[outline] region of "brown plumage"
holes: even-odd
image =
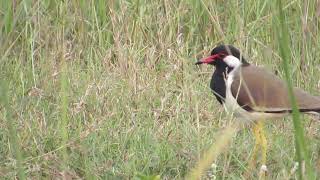
[[[237,99],[238,104],[243,108],[248,111],[261,112],[272,113],[276,113],[291,112],[292,110],[290,100],[286,83],[272,73],[262,68],[251,65],[240,67],[240,70],[235,73],[231,88],[232,95]],[[294,88],[294,93],[295,97],[298,107],[301,112],[320,112],[320,97],[311,95],[299,88]]]

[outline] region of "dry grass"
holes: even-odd
[[[8,85],[9,109],[12,109],[12,118],[8,118],[8,109],[1,103],[0,111],[0,176],[11,179],[24,174],[30,179],[66,178],[103,179],[159,178],[164,179],[183,179],[202,157],[203,153],[220,137],[219,132],[227,126],[229,119],[215,99],[208,86],[213,67],[197,67],[193,65],[197,58],[207,55],[214,46],[222,41],[236,46],[244,51],[250,62],[262,65],[283,76],[275,23],[278,15],[276,1],[232,1],[228,2],[203,0],[199,1],[155,1],[151,2],[142,0],[128,1],[91,1],[79,0],[61,1],[39,0],[22,0],[10,1],[0,0],[0,15],[0,55],[0,76]],[[309,1],[301,7],[303,0],[283,2],[290,39],[290,64],[293,84],[303,88],[314,94],[320,94],[319,23],[315,1]],[[269,142],[268,162],[269,168],[268,179],[288,179],[298,174],[290,174],[295,161],[293,128],[291,119],[268,122],[266,129]],[[219,179],[236,179],[243,178],[254,142],[251,132],[246,129],[237,133],[229,147],[213,161],[217,166],[214,175]],[[306,134],[311,150],[311,159],[319,175],[319,123],[311,121],[309,117],[303,116]],[[22,158],[21,163],[13,150],[21,154]],[[251,179],[257,177],[257,172],[250,172]],[[17,133],[11,133],[9,120]],[[12,142],[15,137],[18,143]],[[20,162],[21,168],[16,165]]]

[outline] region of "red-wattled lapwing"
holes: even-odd
[[[263,132],[261,120],[280,117],[290,114],[292,110],[286,83],[272,73],[264,69],[251,64],[247,62],[238,49],[230,45],[221,45],[214,48],[209,57],[200,60],[195,64],[207,64],[214,65],[215,69],[211,81],[210,86],[217,100],[224,106],[227,111],[232,113],[237,118],[246,122],[250,121],[255,123],[254,128],[254,133],[256,137],[256,144],[254,150],[254,155],[258,144],[262,144],[262,169],[266,169],[266,159],[267,143]],[[307,113],[320,113],[320,97],[314,96],[298,88],[294,88],[294,95],[300,112]]]

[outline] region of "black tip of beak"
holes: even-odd
[[[199,65],[203,63],[204,62],[198,61],[194,64],[197,65]]]

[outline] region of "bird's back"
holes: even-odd
[[[271,112],[291,111],[291,106],[290,99],[288,95],[288,89],[286,83],[278,77],[270,72],[262,68],[252,65],[241,67],[241,70],[236,73],[232,84],[231,89],[233,96],[237,97],[237,101],[244,109],[249,110]],[[299,88],[294,88],[294,93],[297,104],[301,112],[316,111],[320,111],[320,97],[314,96],[306,92]]]

